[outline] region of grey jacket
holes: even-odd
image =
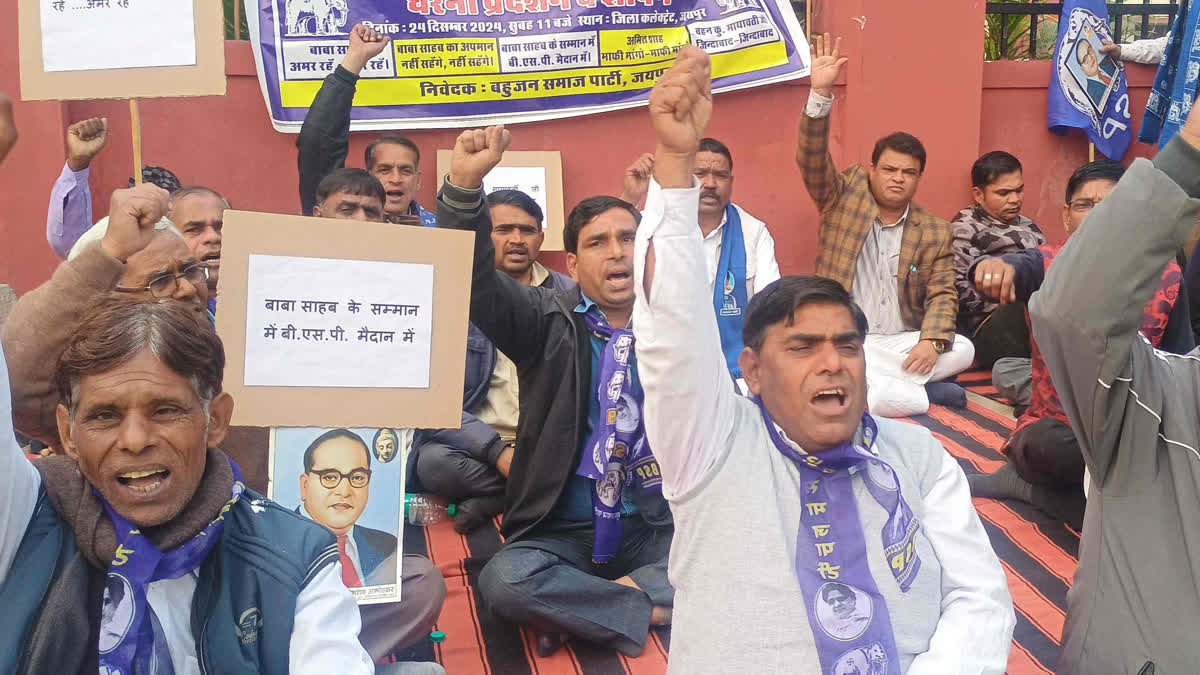
[[[1144,306],[1158,285],[1162,269],[1195,227],[1200,201],[1200,153],[1176,136],[1153,162],[1137,158],[1109,197],[1097,207],[1059,255],[1029,307],[1033,332],[1083,452],[1092,480],[1074,585],[1070,591],[1059,673],[1193,675],[1200,672],[1200,521],[1200,351],[1182,357],[1155,351],[1138,333]]]

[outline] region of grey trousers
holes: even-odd
[[[429,559],[419,555],[403,555],[401,566],[401,602],[359,606],[362,623],[360,642],[373,660],[377,661],[399,650],[427,639],[442,610],[446,593],[446,584],[442,575]],[[394,576],[394,558],[381,564],[371,575],[386,574],[389,565]],[[374,576],[367,579],[369,584]]]
[[[468,451],[440,443],[429,442],[422,445],[416,459],[415,473],[423,489],[436,495],[455,501],[471,497],[499,495],[504,494],[506,482],[496,469],[482,457],[477,456]]]
[[[1032,389],[1032,373],[1031,358],[1001,358],[995,362],[992,371],[992,382],[997,391],[1015,405],[1030,406]]]
[[[673,607],[674,591],[667,580],[667,561],[674,527],[653,527],[638,516],[624,518],[621,549],[614,561],[598,565],[591,561],[593,531],[591,522],[557,521],[540,525],[534,534],[506,546],[483,568],[478,581],[481,594],[492,612],[509,620],[543,632],[559,631],[616,649],[632,657],[644,651],[652,607]],[[627,575],[643,590],[639,591],[611,581]]]

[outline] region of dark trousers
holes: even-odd
[[[1085,465],[1079,444],[1071,428],[1057,419],[1044,418],[1013,434],[1008,441],[1008,457],[1018,474],[1030,483],[1058,488],[1082,488]]]
[[[485,457],[475,455],[470,451],[435,442],[426,442],[421,445],[415,461],[415,475],[422,490],[455,501],[471,497],[501,495],[505,492],[506,481]]]
[[[428,558],[417,555],[403,555],[401,565],[401,601],[397,603],[385,603],[359,606],[362,623],[359,640],[372,659],[377,661],[406,647],[426,640],[441,612],[447,590],[444,577]],[[386,583],[386,579],[395,579],[395,560],[394,556],[379,567],[366,580],[367,584]]]
[[[479,590],[492,612],[511,621],[543,632],[560,631],[615,649],[634,657],[644,651],[652,607],[672,607],[674,592],[667,579],[667,561],[674,527],[653,527],[638,516],[624,518],[620,552],[614,560],[600,565],[592,563],[593,531],[591,522],[556,521],[539,525],[533,534],[507,545],[487,563],[479,576]],[[629,575],[642,591],[611,581]]]
[[[976,363],[979,368],[990,370],[998,359],[1007,357],[1030,358],[1031,354],[1030,334],[1026,316],[1026,305],[1022,303],[1002,304],[983,321],[970,338],[975,347]]]

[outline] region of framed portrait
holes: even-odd
[[[1093,108],[1097,117],[1102,116],[1111,94],[1119,83],[1118,72],[1119,66],[1111,57],[1101,52],[1102,42],[1097,33],[1089,28],[1084,28],[1070,47],[1070,52],[1066,60],[1067,69]]]
[[[403,538],[405,466],[412,439],[411,430],[384,428],[280,428],[271,429],[268,496],[281,505],[326,527],[337,537],[343,579],[360,605],[400,601],[400,564]]]

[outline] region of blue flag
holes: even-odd
[[[1099,51],[1104,42],[1110,40],[1107,9],[1103,0],[1066,0],[1059,24],[1059,33],[1053,59],[1053,69],[1049,92],[1047,121],[1049,130],[1062,136],[1071,128],[1085,129],[1089,139],[1101,154],[1112,160],[1121,160],[1132,140],[1130,105],[1122,63]]]
[[[1200,12],[1189,8],[1189,0],[1181,0],[1168,42],[1149,97],[1138,138],[1141,143],[1156,144],[1159,150],[1177,133],[1185,120],[1196,98],[1197,90],[1197,80],[1200,75],[1200,31],[1198,27]]]

